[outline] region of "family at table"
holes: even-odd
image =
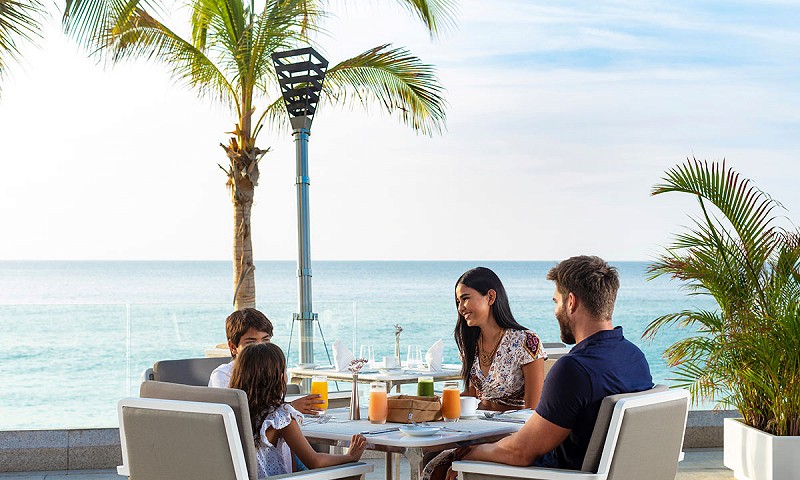
[[[548,272],[547,279],[554,282],[554,311],[562,342],[576,346],[554,363],[545,380],[546,352],[539,337],[514,320],[506,292],[498,276],[488,268],[478,267],[465,272],[457,281],[454,289],[457,318],[454,334],[462,362],[463,395],[478,398],[480,409],[502,411],[530,408],[534,412],[520,430],[496,442],[478,444],[442,452],[428,463],[423,472],[424,479],[442,480],[456,478],[449,465],[456,460],[481,460],[523,466],[527,465],[580,470],[602,399],[610,395],[643,391],[653,387],[651,374],[643,353],[623,336],[622,327],[613,325],[612,318],[619,282],[617,270],[598,256],[576,256],[560,262]],[[209,386],[239,388],[247,393],[259,467],[259,477],[287,473],[300,469],[324,467],[358,460],[367,446],[365,436],[352,435],[348,454],[338,455],[316,452],[305,438],[300,427],[304,414],[313,414],[325,408],[327,402],[319,395],[308,395],[284,404],[287,379],[286,360],[280,348],[270,342],[274,328],[265,315],[254,309],[243,309],[231,314],[226,321],[226,332],[233,361],[217,368],[210,377]]]

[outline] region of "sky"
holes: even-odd
[[[336,1],[326,27],[331,36],[318,39],[331,65],[382,43],[404,46],[437,68],[448,102],[446,131],[432,137],[418,135],[374,106],[368,109],[324,106],[314,120],[309,148],[310,168],[311,252],[313,260],[557,260],[578,254],[597,254],[609,260],[652,260],[697,211],[697,202],[679,194],[649,195],[666,170],[690,158],[725,162],[782,203],[790,220],[800,218],[797,157],[800,148],[800,4],[788,1],[618,1],[460,0],[456,27],[434,40],[393,1]],[[229,260],[232,246],[232,207],[219,164],[227,161],[220,147],[235,123],[232,113],[173,83],[163,65],[135,62],[104,68],[59,33],[55,20],[39,48],[24,48],[24,60],[4,82],[0,104],[0,260]],[[252,219],[255,260],[296,259],[295,164],[291,133],[262,133],[259,144],[272,150],[263,159]]]

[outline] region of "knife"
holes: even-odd
[[[369,431],[365,431],[359,432],[359,434],[366,435],[370,435],[387,433],[395,431],[399,431],[399,427],[394,427],[392,428],[388,428],[380,430]]]
[[[492,418],[484,418],[483,420],[489,421],[493,421],[511,423],[524,424],[525,420],[518,419],[504,418],[490,417]]]

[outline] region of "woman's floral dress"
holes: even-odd
[[[538,336],[530,330],[519,330],[507,329],[501,339],[491,365],[485,377],[481,369],[476,344],[476,354],[469,378],[469,384],[475,388],[477,399],[491,401],[514,408],[524,408],[524,378],[521,367],[540,358],[548,358]]]

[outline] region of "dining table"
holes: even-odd
[[[349,409],[345,408],[328,409],[327,414],[316,418],[307,416],[301,427],[303,433],[310,443],[335,447],[348,447],[353,434],[362,434],[367,438],[368,444],[367,449],[386,453],[386,480],[394,480],[400,473],[395,467],[396,455],[402,455],[410,462],[410,480],[418,480],[426,462],[438,453],[444,450],[477,443],[496,441],[520,429],[524,423],[524,417],[517,416],[513,417],[492,413],[493,417],[489,418],[480,411],[468,418],[464,417],[456,422],[426,422],[425,425],[441,427],[440,431],[432,435],[424,436],[405,435],[399,428],[406,425],[396,423],[374,424],[367,420],[367,408],[361,408],[361,420],[349,420]]]

